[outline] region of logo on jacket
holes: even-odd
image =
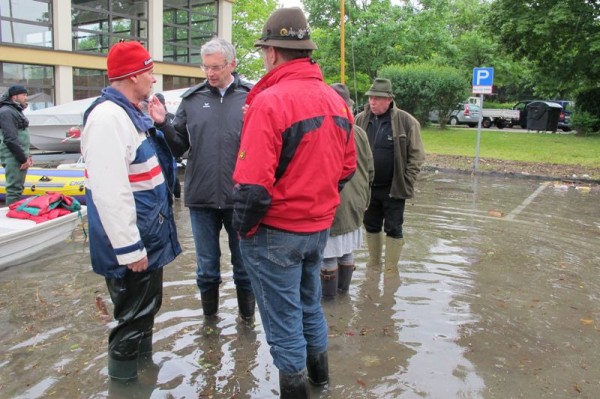
[[[208,103],[204,103],[203,108],[210,108],[210,104],[207,102]]]
[[[243,150],[241,151],[240,151],[239,155],[239,159],[242,160],[244,160],[246,156],[246,152],[247,151]]]

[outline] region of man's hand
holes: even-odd
[[[31,155],[24,163],[20,165],[20,170],[26,170],[30,167],[33,166],[33,161]]]
[[[148,267],[148,259],[146,255],[145,257],[141,259],[138,261],[128,264],[127,266],[131,271],[136,272],[141,272],[145,271]]]
[[[156,96],[151,96],[148,100],[148,114],[156,124],[161,125],[165,122],[166,116],[166,109],[158,99]]]

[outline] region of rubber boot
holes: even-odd
[[[337,293],[337,276],[338,270],[337,268],[334,270],[327,270],[321,269],[321,274],[320,272],[321,279],[322,293],[322,297],[327,299],[331,299],[335,297]]]
[[[381,265],[382,257],[383,237],[381,232],[375,233],[371,233],[367,232],[366,237],[369,254],[369,260],[367,266],[373,267]]]
[[[328,351],[324,351],[316,354],[307,354],[307,363],[308,379],[313,385],[322,386],[328,383],[329,376],[328,363]]]
[[[111,379],[122,381],[128,381],[136,379],[138,375],[138,360],[137,358],[130,360],[119,360],[113,359],[109,354],[108,361],[108,374]]]
[[[215,316],[218,310],[219,302],[219,285],[212,287],[205,291],[201,291],[201,297],[202,305],[204,316],[209,317]]]
[[[342,293],[346,293],[348,292],[352,277],[355,266],[353,265],[346,265],[338,264],[338,291]]]
[[[139,347],[139,357],[141,358],[145,358],[152,357],[152,353],[153,349],[152,344],[152,332],[146,334],[144,334],[140,342]]]
[[[305,369],[299,373],[291,374],[285,374],[279,371],[280,398],[285,399],[310,399],[310,394],[307,375],[307,370]]]
[[[385,264],[386,270],[396,270],[404,244],[404,239],[402,238],[397,239],[387,236],[386,239]]]
[[[255,296],[252,290],[248,291],[243,290],[236,288],[239,315],[242,321],[248,324],[254,323],[255,309]]]

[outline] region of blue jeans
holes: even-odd
[[[195,243],[197,266],[197,284],[201,292],[217,286],[222,282],[220,270],[220,263],[221,253],[219,239],[221,229],[224,225],[227,232],[233,270],[233,278],[237,288],[247,292],[252,290],[250,280],[244,266],[240,252],[238,236],[232,225],[232,219],[233,209],[194,208],[189,207],[192,231]]]
[[[255,235],[249,238],[243,238],[240,242],[240,246],[255,295],[270,350],[275,366],[283,373],[297,373],[306,368],[307,353],[314,354],[327,350],[328,340],[327,336],[328,328],[321,304],[320,266],[328,234],[328,230],[315,233],[303,234],[282,231],[261,225]]]

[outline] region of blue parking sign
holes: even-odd
[[[473,86],[493,86],[493,82],[494,68],[473,68]]]

